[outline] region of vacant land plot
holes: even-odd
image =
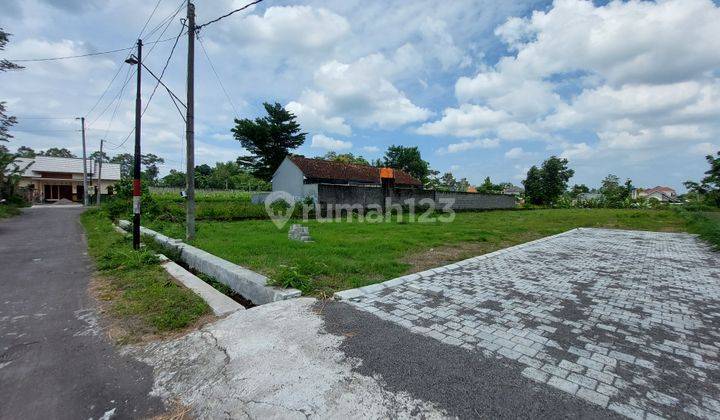
[[[460,260],[578,227],[600,227],[660,231],[685,231],[684,219],[672,211],[656,210],[560,209],[528,211],[500,211],[459,213],[452,223],[400,223],[396,221],[377,223],[340,222],[324,223],[313,221],[307,223],[315,243],[302,243],[288,240],[287,231],[290,223],[280,230],[268,220],[224,222],[199,222],[194,245],[233,262],[258,271],[281,283],[291,283],[307,294],[321,295],[374,283],[426,268]],[[184,237],[184,225],[165,222],[147,225],[172,237],[180,238]]]

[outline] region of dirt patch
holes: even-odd
[[[211,314],[202,316],[193,324],[185,328],[169,332],[158,332],[149,328],[146,322],[137,317],[127,316],[118,316],[113,305],[122,293],[111,285],[110,280],[101,276],[95,276],[91,280],[88,292],[95,301],[102,329],[111,341],[119,345],[134,344],[143,344],[160,340],[171,340],[182,336],[218,319],[219,318]]]
[[[509,240],[498,242],[464,242],[456,244],[439,246],[418,252],[411,253],[402,258],[400,261],[411,266],[406,273],[414,273],[441,266],[450,264],[480,255],[481,255],[526,242],[537,239],[543,236],[538,234],[525,234],[513,240]]]

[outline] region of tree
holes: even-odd
[[[706,159],[711,168],[703,173],[706,175],[700,183],[689,181],[683,183],[688,190],[695,192],[700,195],[705,197],[708,202],[720,207],[720,151],[717,152],[717,157],[713,157],[713,155],[706,155]]]
[[[567,159],[552,156],[543,162],[540,172],[542,182],[541,193],[541,204],[550,205],[554,203],[567,189],[567,184],[569,180],[574,174],[574,170],[566,168],[568,163]]]
[[[455,191],[463,192],[467,192],[470,187],[471,186],[469,181],[465,178],[461,178],[457,183],[456,186]]]
[[[19,70],[23,68],[23,67],[9,61],[5,59],[0,59],[0,71],[15,70]],[[9,38],[12,34],[4,31],[2,27],[0,27],[0,51],[5,51],[5,46],[9,43]]]
[[[17,149],[16,154],[17,156],[23,158],[32,158],[36,157],[37,154],[34,149],[31,148],[26,146],[21,146]]]
[[[418,147],[408,147],[397,145],[392,145],[387,150],[384,157],[384,166],[402,170],[424,183],[428,182],[429,177],[432,173],[428,162],[423,160]]]
[[[590,189],[584,184],[574,184],[570,191],[570,195],[572,198],[576,198],[581,194],[590,192]]]
[[[360,155],[356,156],[351,153],[339,154],[332,151],[325,154],[322,159],[330,161],[334,161],[344,163],[366,165],[370,166],[370,162]]]
[[[145,167],[145,170],[142,175],[147,180],[150,185],[154,185],[157,181],[157,177],[159,173],[158,165],[165,163],[164,159],[151,153],[141,155],[141,165]]]
[[[141,172],[141,178],[152,185],[157,183],[157,177],[159,173],[158,165],[164,163],[164,159],[153,154],[145,154],[141,156],[141,166],[145,168],[145,170]],[[133,177],[134,165],[134,156],[127,153],[119,154],[109,159],[110,163],[120,164],[122,178],[129,178]]]
[[[477,186],[478,193],[491,194],[496,194],[501,193],[504,187],[502,184],[493,184],[490,177],[486,177],[482,185]]]
[[[65,148],[57,148],[53,147],[44,151],[39,151],[38,156],[58,157],[65,158],[75,158],[76,156],[69,150]]]
[[[167,187],[184,188],[186,185],[186,175],[184,172],[180,172],[174,169],[171,169],[168,175],[167,175],[160,180],[160,185]]]
[[[628,179],[624,185],[621,185],[619,178],[615,175],[609,174],[602,180],[600,189],[599,190],[605,201],[605,204],[609,207],[620,207],[623,201],[629,197],[632,186],[632,182]]]
[[[101,161],[105,163],[111,162],[110,161],[110,157],[104,152],[101,153],[100,151],[93,151],[88,157],[89,160],[94,161]]]
[[[134,158],[132,154],[126,153],[122,153],[124,154],[119,154],[111,158],[109,162],[111,163],[120,164],[121,174],[121,178],[130,178],[132,174]]]
[[[443,191],[454,191],[457,185],[457,181],[451,172],[447,172],[437,179],[436,189]]]
[[[268,115],[254,120],[246,119],[235,119],[235,127],[231,130],[234,136],[251,155],[238,158],[238,163],[249,167],[256,177],[269,181],[277,168],[288,154],[290,150],[296,149],[304,143],[306,134],[301,132],[300,126],[296,121],[296,116],[282,107],[279,103],[272,104],[262,103]]]
[[[542,172],[540,169],[533,165],[527,172],[526,179],[522,182],[524,186],[526,199],[529,203],[539,205],[544,203],[543,179]]]
[[[4,101],[0,101],[0,141],[9,141],[9,139],[14,137],[9,132],[10,128],[17,123],[16,117],[7,115]],[[0,71],[17,70],[24,68],[5,59],[0,59]],[[3,51],[9,40],[10,34],[6,32],[0,26],[0,51]],[[3,153],[8,153],[7,151]]]

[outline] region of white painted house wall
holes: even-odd
[[[283,191],[292,195],[297,199],[302,199],[304,196],[304,176],[301,170],[291,161],[286,157],[273,175],[271,182],[273,191]]]
[[[317,201],[318,193],[318,188],[317,184],[304,184],[304,174],[291,160],[286,157],[274,174],[271,182],[273,191],[284,191],[292,195],[297,200],[302,200],[307,197],[311,197]]]

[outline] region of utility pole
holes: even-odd
[[[101,178],[103,158],[103,147],[104,139],[100,139],[100,158],[98,164],[97,190],[96,191],[96,203],[99,208],[101,201],[101,182],[102,178]]]
[[[89,205],[88,194],[87,169],[86,148],[85,123],[85,117],[75,118],[80,119],[81,123],[82,130],[82,142],[83,164],[83,203],[86,208]]]
[[[129,63],[137,65],[137,78],[135,120],[134,168],[133,191],[133,248],[137,250],[140,246],[140,229],[141,215],[140,211],[141,197],[141,103],[141,79],[142,57],[142,40],[137,40],[137,55],[133,61],[131,56]]]
[[[187,6],[188,38],[187,74],[186,127],[186,207],[186,240],[189,241],[195,238],[195,200],[194,157],[194,39],[196,31],[195,22],[195,5],[189,0]]]

